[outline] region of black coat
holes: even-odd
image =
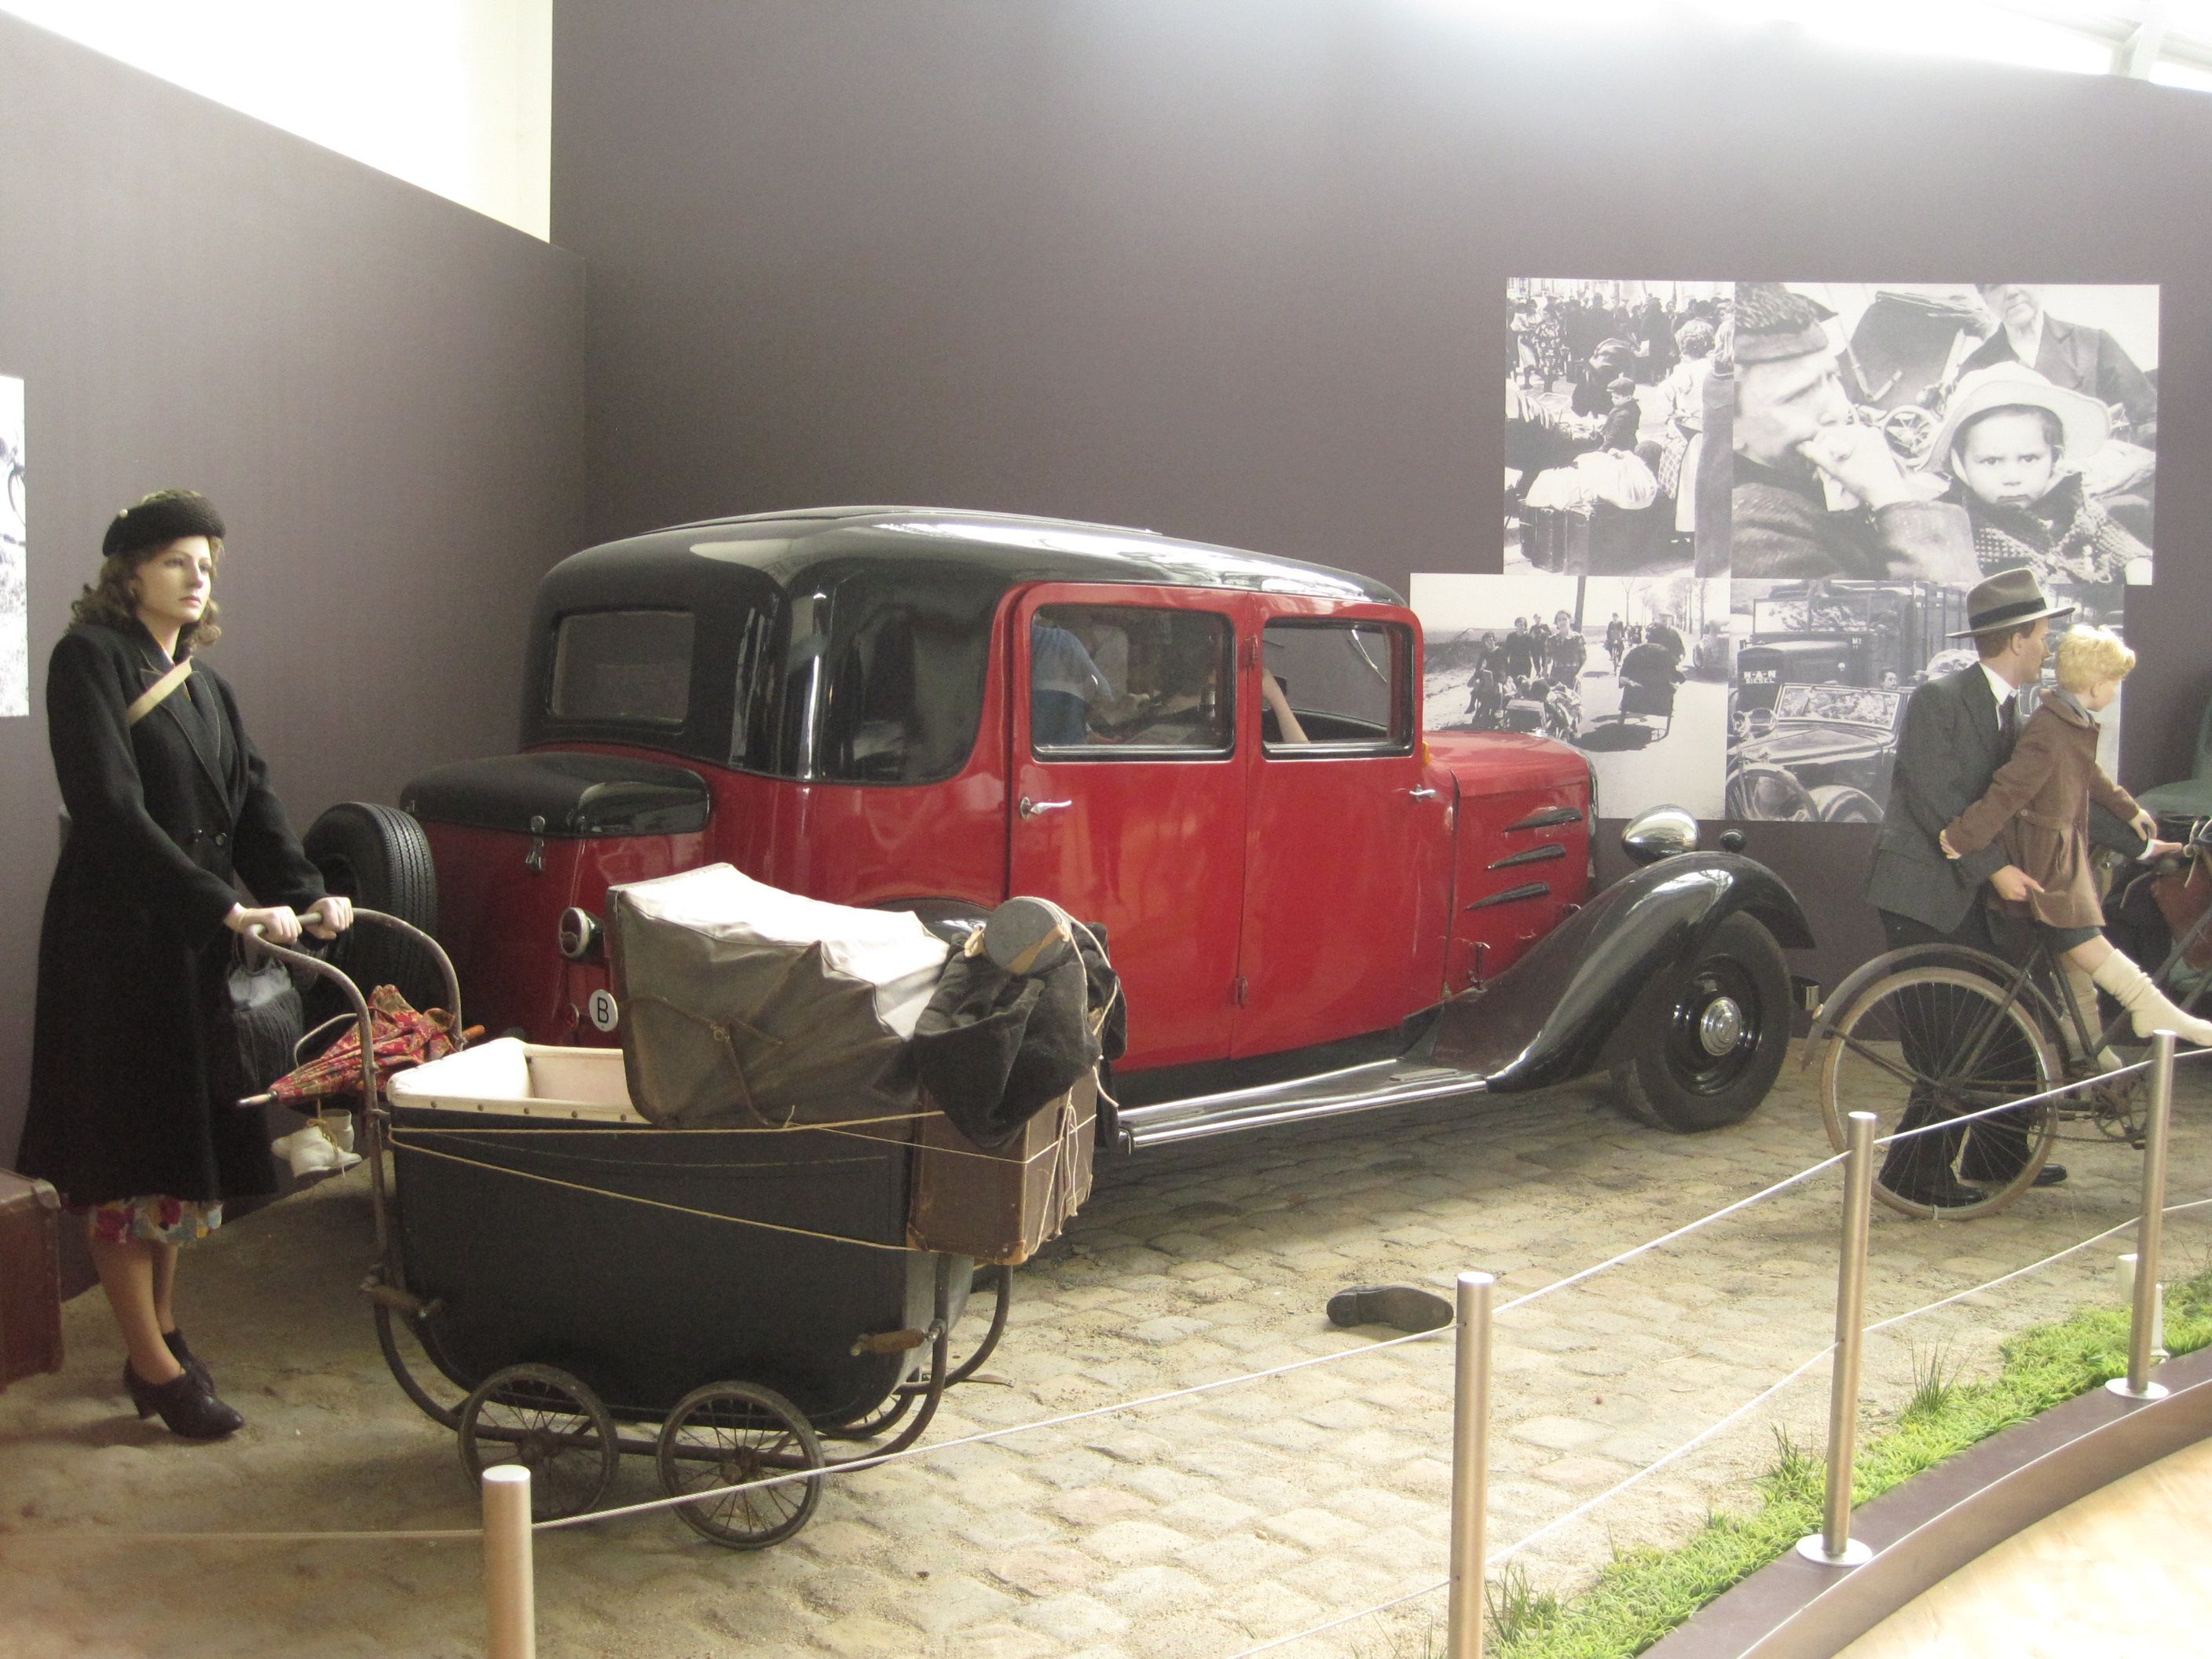
[[[145,629],[79,623],[59,640],[50,660],[46,694],[51,747],[70,827],[49,892],[40,939],[29,1106],[19,1164],[82,1204],[152,1194],[204,1201],[270,1193],[276,1183],[261,1114],[213,1103],[208,1046],[234,938],[222,921],[238,899],[234,872],[261,903],[305,907],[323,896],[323,884],[293,835],[244,730],[231,688],[204,665],[133,728],[125,712],[167,666]]]

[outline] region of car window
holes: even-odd
[[[550,706],[553,715],[567,720],[682,726],[688,715],[694,632],[694,617],[685,611],[632,610],[574,613],[561,618],[556,634]]]
[[[1177,758],[1224,755],[1233,750],[1232,629],[1227,617],[1213,612],[1146,606],[1062,605],[1041,607],[1033,617],[1030,641],[1031,742],[1035,753],[1064,758]]]
[[[1406,693],[1410,673],[1411,637],[1404,627],[1378,623],[1285,620],[1267,623],[1263,635],[1262,731],[1265,752],[1279,756],[1404,753],[1410,748],[1412,698]]]
[[[784,668],[785,769],[790,775],[842,782],[915,784],[941,781],[957,774],[974,750],[981,714],[992,616],[1004,584],[985,574],[944,570],[925,581],[904,574],[854,573],[826,583],[817,592],[793,596]]]

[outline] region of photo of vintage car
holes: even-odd
[[[544,1043],[617,1043],[623,1026],[600,933],[609,886],[722,860],[771,885],[848,905],[908,908],[952,937],[1012,895],[1040,894],[1103,929],[1128,1000],[1129,1045],[1101,1108],[1102,1140],[1129,1149],[1447,1096],[1519,1091],[1605,1071],[1637,1115],[1678,1131],[1737,1121],[1763,1097],[1787,1046],[1792,988],[1782,950],[1813,943],[1800,905],[1771,872],[1731,850],[1701,851],[1686,813],[1649,813],[1629,826],[1633,872],[1595,890],[1594,773],[1576,750],[1534,734],[1424,730],[1420,621],[1381,583],[1314,564],[1100,526],[971,512],[859,507],[709,520],[582,550],[544,577],[531,620],[519,753],[441,766],[404,787],[399,809],[357,802],[333,809],[307,841],[335,884],[382,908],[424,910],[459,968],[471,1020]]]
[[[1952,632],[1963,626],[1963,594],[1940,583],[1828,580],[1810,581],[1737,581],[1730,602],[1744,641],[1735,652],[1724,809],[1731,820],[1879,823],[1887,807],[1897,732],[1910,690],[1958,657]]]
[[[1901,690],[1830,685],[1781,685],[1771,706],[1736,710],[1740,728],[1730,747],[1726,798],[1730,819],[1874,823],[1882,818],[1907,691]]]

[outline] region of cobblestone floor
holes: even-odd
[[[1437,1340],[833,1481],[808,1529],[781,1548],[744,1556],[713,1548],[665,1515],[540,1536],[537,1554],[541,1650],[549,1656],[937,1656],[984,1659],[1220,1659],[1440,1579],[1447,1529],[1450,1343]],[[187,1265],[184,1321],[250,1425],[225,1446],[189,1446],[131,1418],[115,1384],[120,1351],[96,1292],[68,1308],[69,1368],[0,1395],[0,1655],[468,1655],[482,1650],[478,1555],[468,1543],[175,1544],[106,1539],[120,1530],[356,1530],[469,1526],[475,1502],[448,1435],[414,1412],[385,1370],[355,1286],[370,1250],[365,1184],[358,1173],[222,1231]],[[1826,1154],[1815,1107],[1796,1066],[1749,1123],[1702,1138],[1674,1138],[1630,1124],[1590,1089],[1378,1116],[1170,1152],[1111,1167],[1069,1235],[1021,1273],[1012,1327],[988,1376],[950,1396],[930,1441],[1367,1346],[1383,1332],[1338,1332],[1321,1312],[1331,1291],[1377,1278],[1447,1287],[1456,1269],[1487,1267],[1516,1296],[1742,1197]],[[1500,1320],[1491,1516],[1494,1546],[1510,1544],[1686,1441],[1826,1345],[1832,1316],[1837,1186],[1830,1176]],[[1985,1221],[1938,1227],[1876,1213],[1869,1316],[1877,1319],[1984,1281],[2129,1217],[2141,1164],[2124,1146],[2067,1146],[2073,1180]],[[1781,1428],[1817,1446],[1825,1417],[1825,1366],[1777,1401],[1522,1556],[1536,1582],[1571,1587],[1622,1546],[1674,1539],[1741,1493]],[[1893,1407],[1935,1347],[1972,1369],[2007,1331],[2116,1294],[2112,1260],[2123,1237],[1869,1345],[1869,1407]],[[1273,1650],[1301,1659],[1416,1655],[1442,1596]],[[2171,1196],[2212,1196],[2212,1101],[2198,1073],[2179,1101]],[[2179,1267],[2202,1264],[2211,1208],[2169,1225]],[[625,1460],[611,1502],[658,1495],[642,1461]]]

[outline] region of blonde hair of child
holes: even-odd
[[[2057,644],[2057,676],[2060,686],[2077,695],[2086,693],[2105,680],[2123,680],[2136,664],[2136,653],[2110,629],[2083,624],[2069,629]]]

